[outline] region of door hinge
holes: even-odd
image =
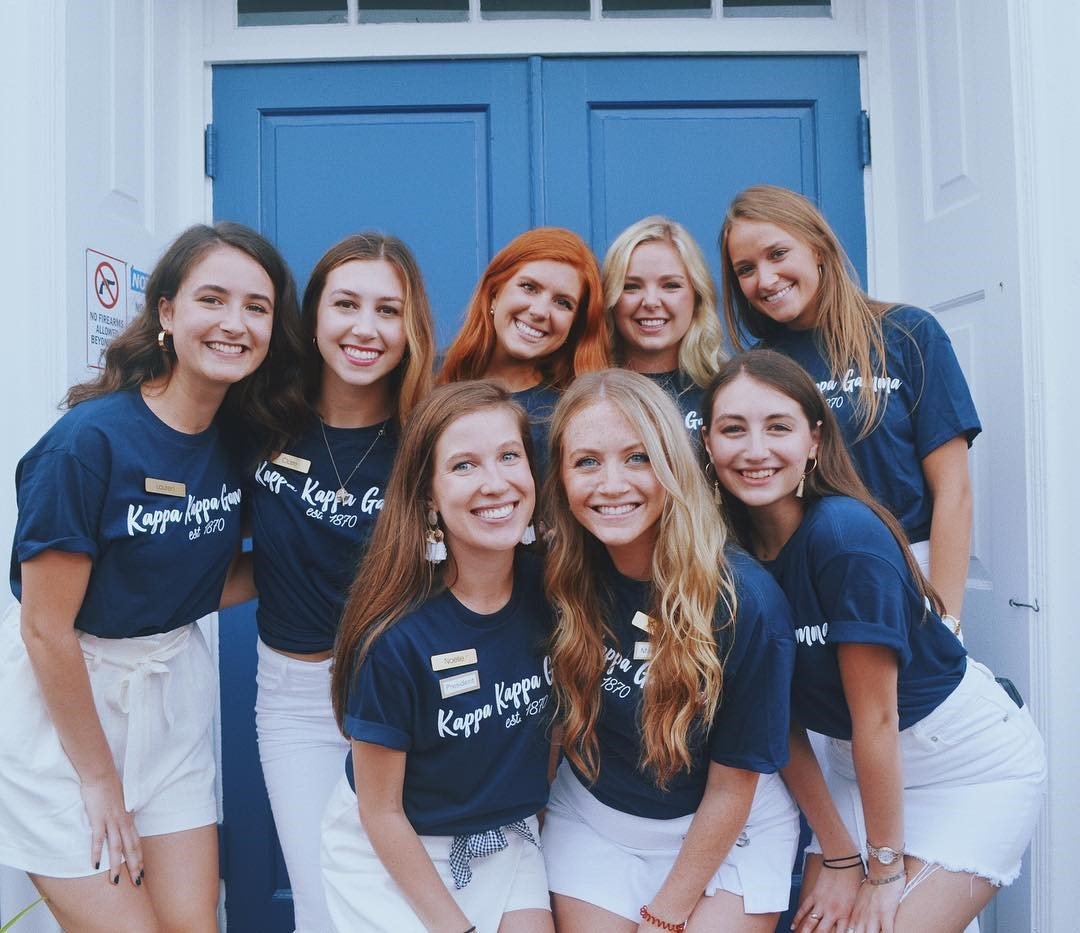
[[[216,172],[216,133],[213,124],[207,124],[204,130],[204,173],[208,177],[214,180]]]
[[[859,116],[859,153],[861,166],[865,168],[871,163],[871,148],[870,119],[867,110],[861,110]]]

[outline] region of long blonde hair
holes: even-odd
[[[753,308],[743,295],[730,258],[728,242],[732,225],[739,220],[774,224],[806,244],[818,257],[821,280],[816,298],[817,316],[814,328],[832,374],[840,379],[853,366],[863,380],[854,404],[861,424],[860,439],[874,429],[882,410],[879,394],[874,391],[875,378],[887,375],[882,316],[896,304],[879,301],[868,296],[858,285],[856,273],[838,238],[818,209],[804,196],[785,188],[769,185],[755,185],[739,193],[729,206],[720,234],[725,317],[731,341],[738,350],[748,349],[742,331],[767,340],[784,328]]]
[[[426,516],[432,481],[436,443],[450,425],[461,417],[481,411],[507,409],[515,416],[530,465],[534,463],[531,433],[527,416],[502,387],[491,381],[466,381],[436,388],[412,413],[404,429],[387,486],[384,504],[371,540],[349,594],[336,639],[331,681],[331,697],[337,724],[344,732],[344,720],[351,686],[370,649],[379,636],[406,614],[454,582],[455,567],[452,551],[445,563],[434,564],[425,559]]]
[[[583,410],[601,401],[611,404],[639,434],[658,481],[666,493],[652,559],[649,615],[656,621],[651,635],[653,651],[640,714],[642,752],[639,767],[650,770],[661,789],[691,763],[691,739],[709,728],[722,694],[724,671],[717,649],[716,615],[732,625],[737,607],[734,585],[724,558],[726,531],[713,504],[681,418],[669,396],[650,380],[631,371],[611,369],[578,377],[561,399],[551,421],[551,468],[545,487],[546,513],[553,517],[553,530],[545,575],[547,591],[559,617],[550,651],[558,716],[564,729],[564,750],[573,764],[594,781],[599,772],[597,728],[606,637],[615,640],[606,618],[609,596],[601,587],[604,547],[572,517],[562,477],[565,432],[570,421]]]
[[[700,247],[686,229],[677,222],[659,215],[652,215],[639,220],[622,231],[611,244],[604,258],[602,272],[606,324],[613,358],[622,366],[626,356],[624,343],[615,326],[614,309],[622,294],[632,251],[643,242],[657,241],[667,243],[673,247],[686,268],[695,299],[691,324],[680,344],[678,356],[679,369],[689,375],[696,385],[704,389],[715,374],[725,357],[722,333],[717,312],[715,285]]]

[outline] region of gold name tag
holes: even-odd
[[[461,694],[480,689],[479,671],[472,671],[440,679],[439,684],[442,698],[446,699]]]
[[[145,480],[145,491],[149,493],[165,495],[183,498],[186,496],[186,488],[184,483],[168,481],[154,478],[147,477]]]
[[[431,662],[432,670],[436,672],[477,663],[477,653],[475,649],[470,648],[462,650],[431,656]]]
[[[633,656],[635,660],[651,660],[652,656],[652,645],[648,642],[635,642],[634,647]]]
[[[641,611],[636,611],[632,619],[632,625],[648,633],[651,633],[652,627],[652,622],[651,618]]]
[[[295,456],[283,452],[271,461],[275,465],[287,468],[303,474],[308,474],[310,470],[311,464],[310,460]]]

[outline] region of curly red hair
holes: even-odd
[[[525,263],[541,261],[553,261],[570,265],[578,272],[583,284],[578,311],[565,344],[543,361],[542,366],[546,380],[555,387],[564,388],[578,375],[610,366],[603,310],[603,289],[597,260],[588,246],[576,233],[560,227],[538,227],[520,234],[495,255],[482,276],[469,302],[463,327],[447,351],[437,382],[443,384],[484,377],[495,349],[496,335],[490,309],[499,291]]]

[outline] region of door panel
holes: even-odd
[[[861,276],[865,277],[866,237],[858,138],[860,107],[858,63],[855,57],[759,57],[591,58],[550,60],[543,63],[544,167],[546,182],[546,221],[583,231],[601,258],[611,240],[628,224],[650,213],[663,213],[685,224],[702,246],[716,276],[720,273],[715,239],[726,207],[737,192],[754,183],[778,184],[798,190],[818,202],[831,220]]]
[[[442,346],[454,335],[474,284],[492,255],[522,230],[543,223],[567,226],[582,234],[601,258],[610,241],[626,225],[650,213],[665,213],[683,222],[700,242],[714,272],[719,273],[715,237],[729,199],[749,183],[770,182],[793,187],[820,201],[861,273],[866,257],[861,165],[858,160],[859,77],[856,57],[718,57],[686,58],[589,58],[227,66],[215,68],[213,86],[216,150],[214,215],[254,225],[280,245],[302,289],[313,265],[328,246],[348,233],[374,227],[398,235],[411,245],[425,274]],[[292,930],[290,894],[267,803],[254,740],[255,624],[251,606],[223,613],[220,630],[226,903],[231,930]]]

